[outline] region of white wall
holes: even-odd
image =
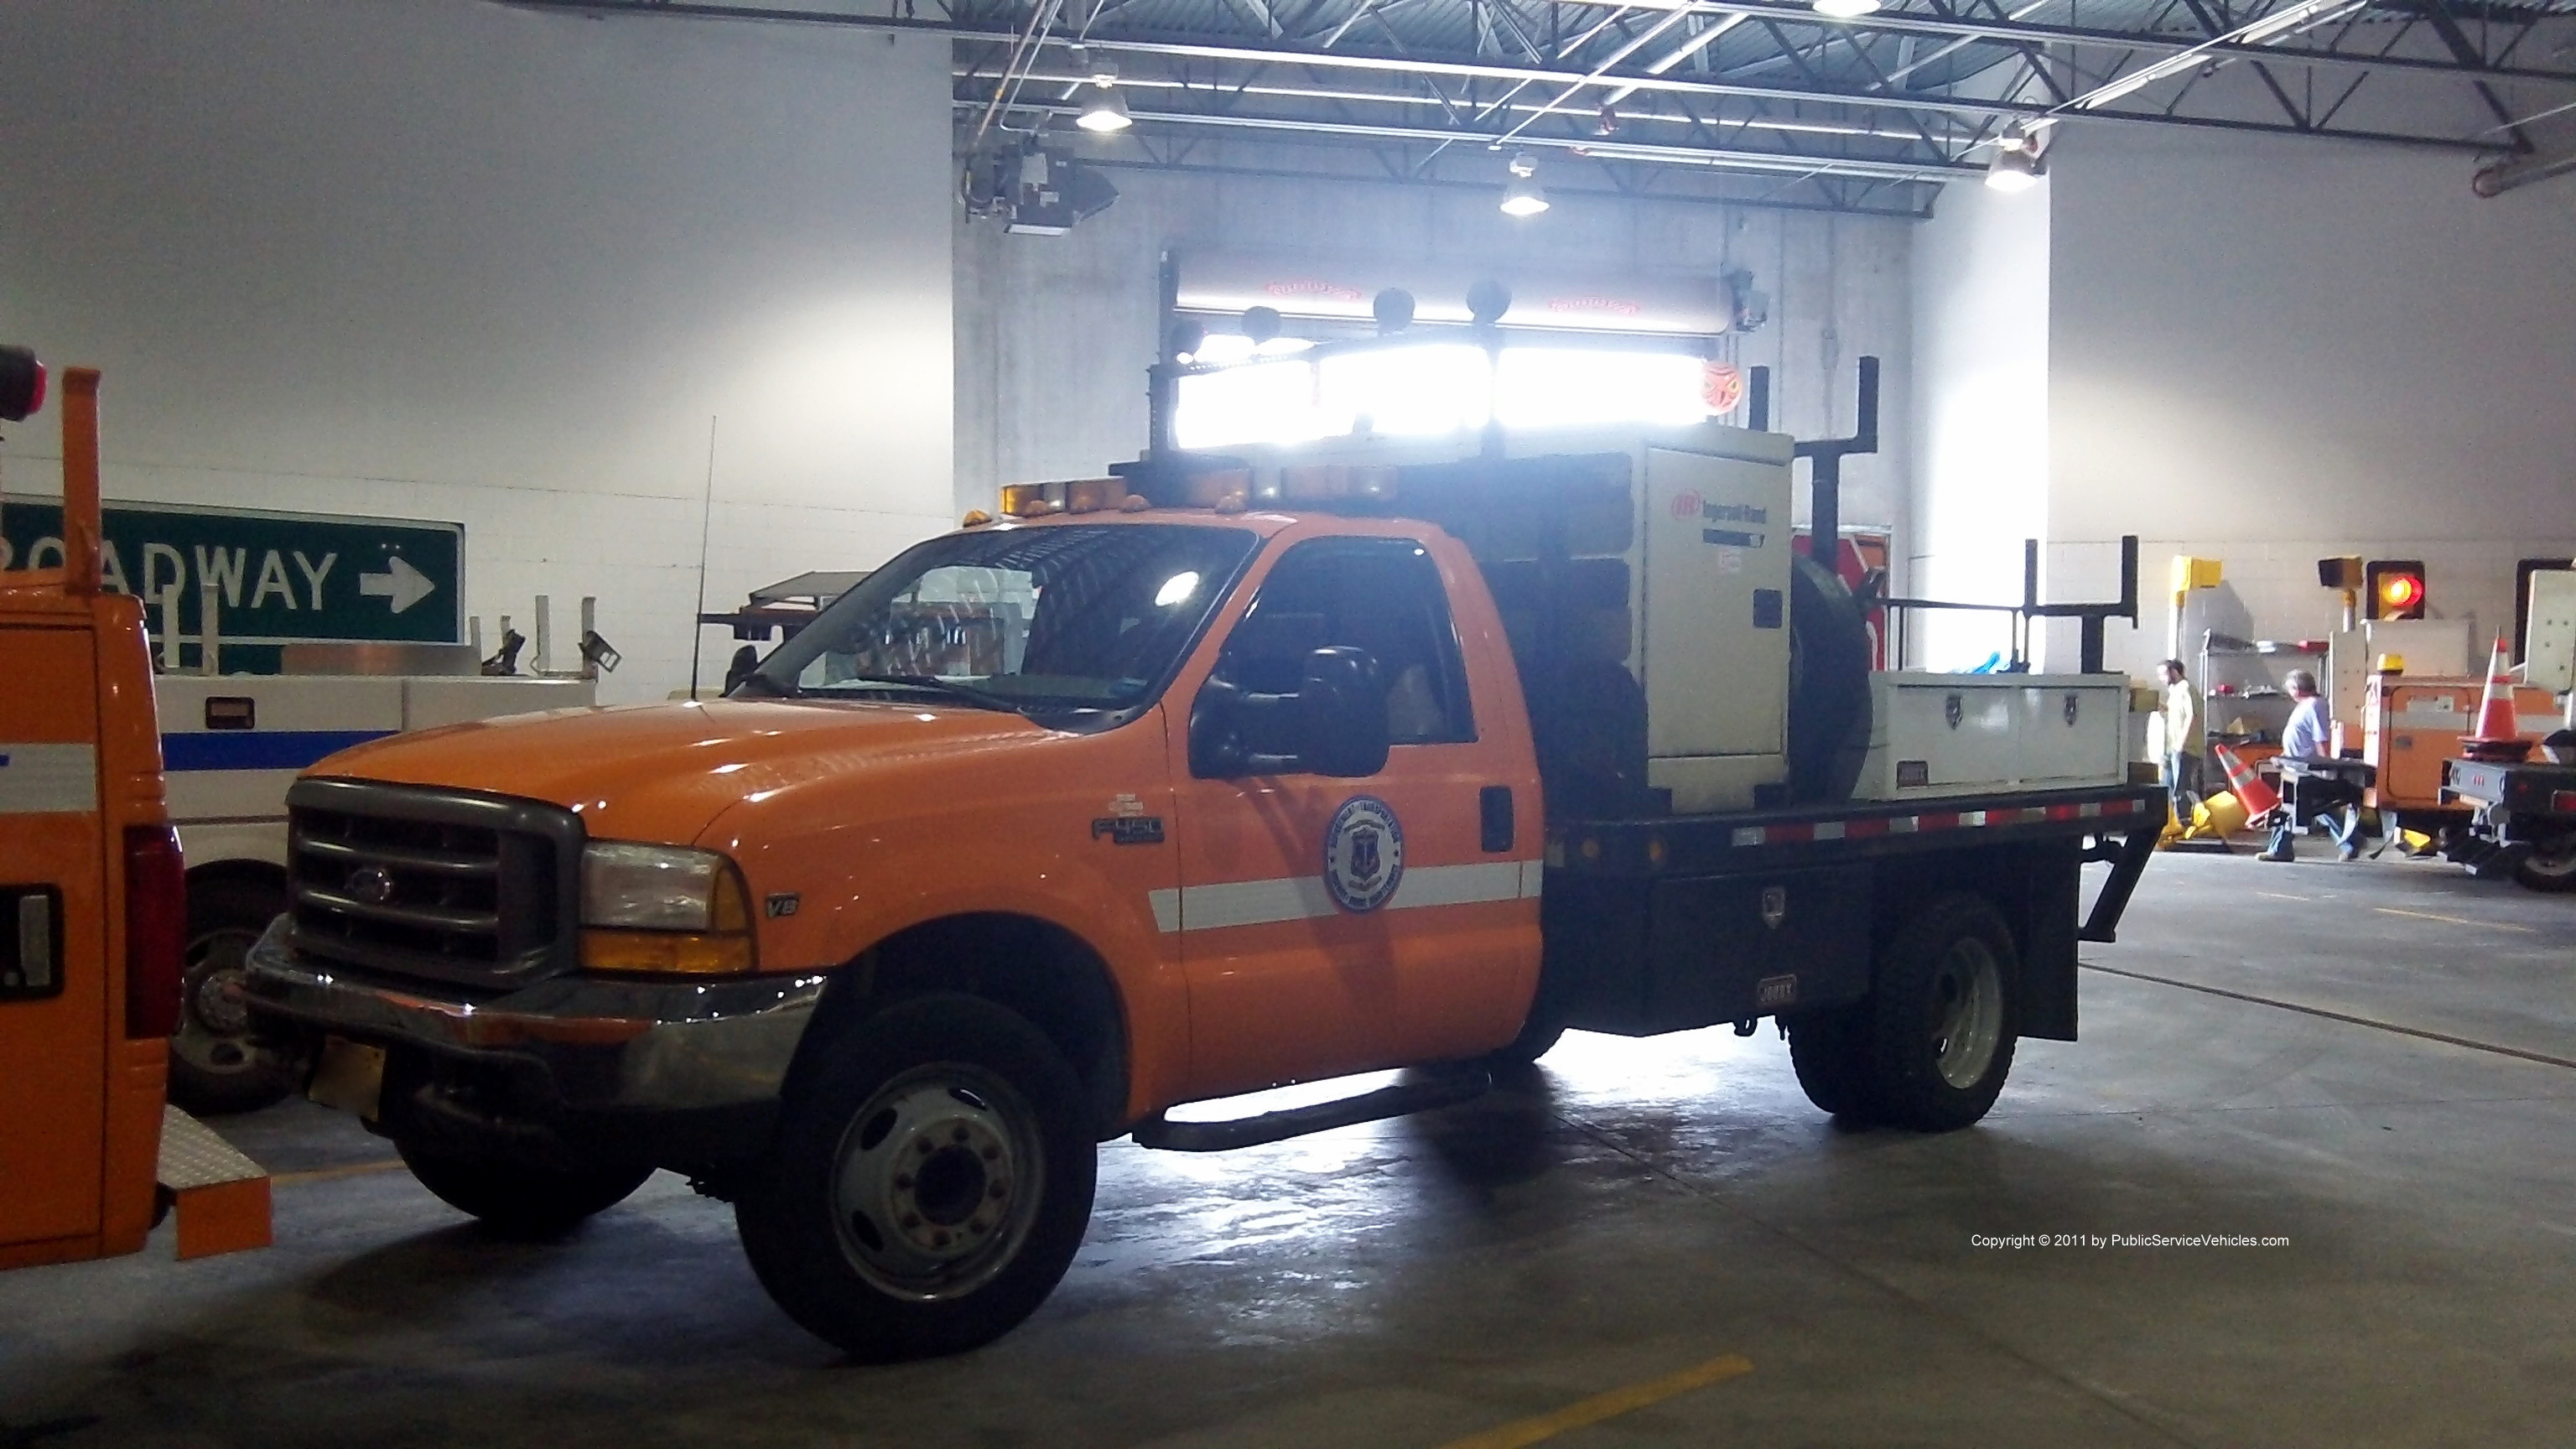
[[[1916,232],[1911,267],[1914,353],[1911,405],[1916,433],[1906,587],[1914,596],[1958,602],[2018,603],[2022,596],[2025,538],[2049,539],[2052,185],[2045,181],[2029,192],[2007,195],[1979,185],[1953,184],[1940,195],[1933,218]],[[2010,646],[2008,615],[1919,610],[1909,623],[1908,664],[1937,669],[1967,668]]]
[[[1853,429],[1857,358],[1875,353],[1884,360],[1883,452],[1846,462],[1842,521],[1902,526],[1908,352],[1907,259],[1912,221],[1571,196],[1559,189],[1548,213],[1520,221],[1499,214],[1500,167],[1494,188],[1459,190],[1112,170],[1121,199],[1062,238],[1006,236],[993,221],[958,222],[957,505],[989,507],[1001,482],[1094,474],[1110,461],[1134,458],[1146,443],[1145,371],[1156,356],[1156,259],[1165,248],[1259,250],[1392,258],[1469,257],[1491,261],[1504,277],[1514,262],[1612,277],[1651,272],[1712,274],[1740,264],[1771,297],[1772,322],[1759,331],[1722,342],[1740,363],[1774,368],[1774,426],[1804,436],[1844,436]]]
[[[604,698],[657,697],[687,681],[711,417],[717,418],[706,595],[712,607],[737,605],[748,588],[810,568],[867,566],[951,519],[948,46],[938,41],[763,27],[531,14],[469,0],[13,0],[0,13],[0,335],[105,371],[105,475],[109,497],[455,520],[467,525],[467,609],[526,618],[533,594],[600,595],[601,629],[627,656]],[[56,488],[51,420],[12,437],[7,485],[22,493]],[[717,673],[730,643],[710,633],[707,650]]]
[[[2511,626],[2514,560],[2576,554],[2576,282],[2564,259],[2576,231],[2576,178],[2543,183],[2488,201],[2471,195],[2467,157],[2249,137],[2178,139],[2071,127],[2053,152],[2048,497],[2053,585],[2068,592],[2109,591],[2117,536],[2139,533],[2151,608],[2175,552],[2222,557],[2229,585],[2208,603],[2209,623],[2259,637],[2320,637],[2336,619],[2337,599],[2315,585],[2314,560],[2341,553],[2425,559],[2435,616],[2473,616],[2487,632]],[[2161,612],[2135,633],[2112,627],[2113,663],[2141,671],[2162,652]]]

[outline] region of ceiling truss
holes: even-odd
[[[1065,127],[1099,58],[1113,60],[1136,127],[1101,156],[1115,165],[1419,184],[1500,186],[1503,152],[1547,161],[1549,185],[1566,190],[1920,216],[1942,183],[1981,173],[2006,127],[2115,126],[2270,134],[2439,150],[2531,171],[2576,120],[2576,0],[1900,0],[1857,20],[1830,20],[1795,0],[808,0],[773,5],[706,0],[513,0],[525,7],[944,34],[954,42],[953,102],[969,145],[1017,144],[1032,132]]]

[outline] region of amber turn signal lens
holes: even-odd
[[[633,930],[589,929],[581,934],[582,967],[594,971],[686,975],[749,973],[757,964],[752,938],[747,934],[705,934]]]

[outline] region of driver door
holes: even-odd
[[[1171,730],[1183,875],[1178,914],[1192,1013],[1192,1095],[1206,1097],[1468,1054],[1495,1045],[1494,987],[1535,959],[1537,902],[1513,841],[1493,839],[1482,799],[1514,778],[1503,746],[1481,740],[1442,572],[1421,541],[1400,537],[1330,537],[1293,544],[1260,582],[1254,601],[1227,636],[1213,672],[1216,682],[1258,692],[1293,692],[1306,655],[1327,645],[1367,650],[1388,690],[1390,747],[1384,768],[1366,778],[1333,778],[1299,769],[1232,779],[1193,775],[1184,728]]]

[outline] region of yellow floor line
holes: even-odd
[[[2380,913],[2395,915],[2452,924],[2480,927],[2526,933],[2536,933],[2535,928],[2514,924],[2485,921],[2446,915],[2386,907],[2373,907]]]
[[[385,1159],[273,1175],[270,1180],[273,1185],[292,1185],[333,1180],[399,1169],[404,1165],[399,1159]]]
[[[1752,1372],[1753,1364],[1739,1355],[1726,1355],[1664,1377],[1615,1389],[1546,1414],[1506,1424],[1446,1443],[1439,1449],[1518,1449],[1707,1386]]]

